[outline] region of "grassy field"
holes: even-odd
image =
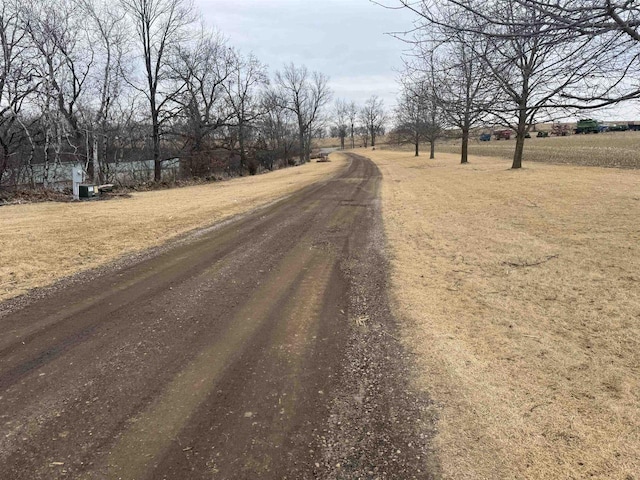
[[[334,154],[330,163],[310,163],[303,166],[280,170],[262,175],[197,186],[132,194],[131,198],[119,198],[107,201],[63,203],[43,203],[3,206],[0,210],[0,301],[23,293],[33,288],[48,285],[63,277],[108,263],[124,255],[159,245],[188,231],[213,224],[229,217],[268,203],[333,174],[346,164],[345,158]]]
[[[416,385],[433,398],[438,421],[437,447],[445,479],[565,479],[592,478],[629,480],[640,478],[640,196],[640,171],[577,167],[530,163],[520,170],[510,170],[508,160],[472,156],[470,165],[459,165],[457,155],[440,154],[437,161],[413,157],[409,152],[380,151],[368,152],[383,172],[383,209],[390,249],[394,303],[404,326],[404,339],[417,360]]]
[[[632,168],[640,168],[640,132],[613,132],[585,135],[572,135],[564,137],[535,138],[536,133],[532,132],[532,138],[525,141],[525,149],[523,162],[540,162],[589,166],[598,166]],[[481,142],[474,138],[470,143],[470,154],[482,156],[488,156],[512,159],[516,140]],[[451,140],[437,144],[437,150],[441,152],[459,154],[460,148],[460,140]]]

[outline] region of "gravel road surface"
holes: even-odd
[[[352,155],[350,165],[338,175],[272,205],[200,233],[148,257],[53,290],[48,294],[22,298],[19,308],[0,308],[0,477],[7,479],[70,478],[175,479],[438,478],[438,464],[429,444],[433,430],[428,401],[410,390],[408,374],[412,362],[399,343],[396,322],[390,312],[387,296],[387,270],[378,194],[381,176],[375,164],[363,157]]]

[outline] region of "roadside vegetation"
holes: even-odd
[[[332,94],[326,74],[284,60],[270,76],[269,67],[251,53],[240,51],[218,30],[199,21],[201,16],[190,0],[37,0],[28,4],[15,0],[6,0],[0,8],[0,200],[19,190],[70,191],[72,166],[81,165],[85,184],[134,186],[146,183],[242,176],[308,162],[313,157],[313,140],[325,136],[331,123],[328,115]],[[340,104],[350,106],[338,128],[343,138],[376,139],[382,102],[374,96],[362,106],[342,99]]]

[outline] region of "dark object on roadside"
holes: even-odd
[[[487,133],[484,133],[479,136],[479,140],[484,142],[485,141],[490,141],[491,139],[491,134]]]
[[[627,131],[629,130],[629,126],[625,124],[613,124],[615,125],[611,125],[608,127],[608,131],[612,132],[623,131]]]
[[[538,137],[536,138],[545,138],[549,137],[549,132],[545,131],[538,131],[536,136]]]
[[[98,188],[94,185],[80,184],[79,187],[79,198],[91,198],[95,197],[98,192]]]
[[[528,131],[525,135],[525,139],[526,137],[527,139],[531,138],[530,132],[529,134]]]

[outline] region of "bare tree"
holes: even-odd
[[[337,135],[340,140],[340,146],[344,151],[345,145],[345,139],[348,133],[349,125],[349,103],[345,100],[337,99],[334,105],[333,122]]]
[[[265,105],[261,102],[260,91],[261,87],[266,86],[269,81],[266,67],[252,53],[246,56],[236,53],[235,69],[227,81],[223,83],[231,110],[235,127],[237,132],[241,163],[242,168],[249,166],[250,174],[255,174],[257,167],[255,163],[248,165],[247,160],[246,142],[250,129],[253,125],[265,112],[261,109]]]
[[[14,0],[5,2],[0,5],[0,45],[1,49],[0,60],[0,145],[2,152],[0,159],[0,186],[4,175],[9,167],[10,158],[22,144],[24,139],[29,140],[30,151],[28,164],[31,165],[35,147],[28,126],[21,120],[20,116],[25,102],[32,93],[37,89],[39,82],[36,74],[34,60],[34,52],[29,43],[24,25],[23,13],[18,2]]]
[[[431,38],[416,44],[418,61],[412,62],[410,66],[426,74],[431,70],[431,75],[437,78],[438,87],[437,92],[438,100],[445,122],[459,129],[461,134],[461,164],[468,163],[468,144],[471,129],[482,124],[497,98],[496,83],[492,81],[492,75],[484,59],[490,55],[491,42],[487,41],[487,37],[459,29],[438,26],[439,38]],[[464,23],[464,17],[470,14],[465,11],[452,11],[448,15],[459,15],[454,24],[459,25]],[[428,63],[425,69],[425,59]]]
[[[109,140],[109,122],[112,108],[123,87],[123,63],[127,46],[124,12],[103,0],[82,0],[80,6],[89,22],[90,40],[96,51],[96,65],[94,79],[98,102],[96,106],[91,104],[92,111],[86,120],[91,139],[87,154],[91,153],[91,160],[88,172],[93,181],[102,182],[104,179],[104,166],[107,159],[107,152]]]
[[[179,108],[175,117],[172,132],[182,139],[182,149],[187,151],[189,169],[191,176],[202,176],[210,174],[209,156],[206,152],[211,146],[218,131],[229,125],[233,113],[227,101],[225,84],[238,67],[235,53],[220,33],[210,31],[202,27],[195,42],[176,46],[171,64],[172,71],[171,77],[175,82],[173,89],[179,92],[172,98]]]
[[[600,48],[591,52],[593,62],[603,68],[593,71],[578,88],[564,92],[563,97],[567,98],[568,106],[580,109],[593,109],[640,97],[640,86],[637,81],[637,77],[640,72],[640,63],[638,57],[640,42],[640,5],[634,1],[595,0],[517,0],[523,7],[537,10],[546,28],[574,36],[596,38],[600,44]]]
[[[351,149],[355,148],[355,127],[357,120],[359,111],[358,107],[354,101],[352,101],[347,104],[347,115],[350,132],[351,144]]]
[[[45,114],[42,120],[45,122],[45,150],[53,145],[54,162],[59,162],[63,154],[77,162],[86,159],[86,136],[83,131],[79,103],[86,90],[91,71],[95,64],[95,52],[84,24],[84,18],[76,4],[69,0],[60,0],[53,9],[48,1],[33,1],[25,11],[26,18],[25,28],[35,49],[38,53],[38,74],[42,79],[44,88],[37,90],[45,107]],[[49,151],[45,151],[45,158],[48,158]]]
[[[277,91],[268,88],[263,94],[262,102],[264,114],[261,118],[259,127],[269,149],[273,152],[271,158],[267,159],[267,168],[272,169],[276,160],[281,160],[284,166],[292,165],[293,161],[291,157],[294,148],[297,141],[297,128],[295,116],[292,111],[284,107]]]
[[[367,149],[370,138],[370,130],[366,126],[360,125],[355,128],[355,133],[359,136],[361,144],[365,149],[366,147]]]
[[[176,90],[163,92],[162,87],[170,72],[170,49],[184,39],[186,34],[186,27],[195,20],[191,3],[187,0],[121,0],[122,4],[134,25],[138,36],[139,46],[144,64],[145,79],[144,86],[136,85],[137,89],[145,94],[148,100],[152,131],[152,141],[154,168],[154,180],[158,183],[161,179],[161,125],[168,103],[172,101],[177,94]]]
[[[310,157],[311,143],[315,125],[319,120],[322,109],[331,98],[331,92],[328,86],[328,78],[320,72],[309,72],[305,66],[297,67],[292,63],[284,67],[283,72],[277,71],[275,80],[283,106],[293,112],[296,116],[298,124],[298,133],[301,162],[309,161]]]
[[[384,107],[384,101],[375,95],[372,95],[365,103],[360,112],[360,117],[362,125],[368,130],[368,134],[371,142],[371,146],[375,148],[375,143],[376,137],[383,127],[387,119]]]
[[[393,132],[397,140],[402,143],[409,142],[415,146],[415,156],[419,156],[419,142],[429,141],[430,145],[430,159],[435,158],[435,142],[441,137],[443,130],[441,122],[441,109],[435,93],[437,86],[430,84],[430,77],[416,77],[415,71],[413,75],[404,76],[402,83],[402,93],[396,111],[396,127]]]

